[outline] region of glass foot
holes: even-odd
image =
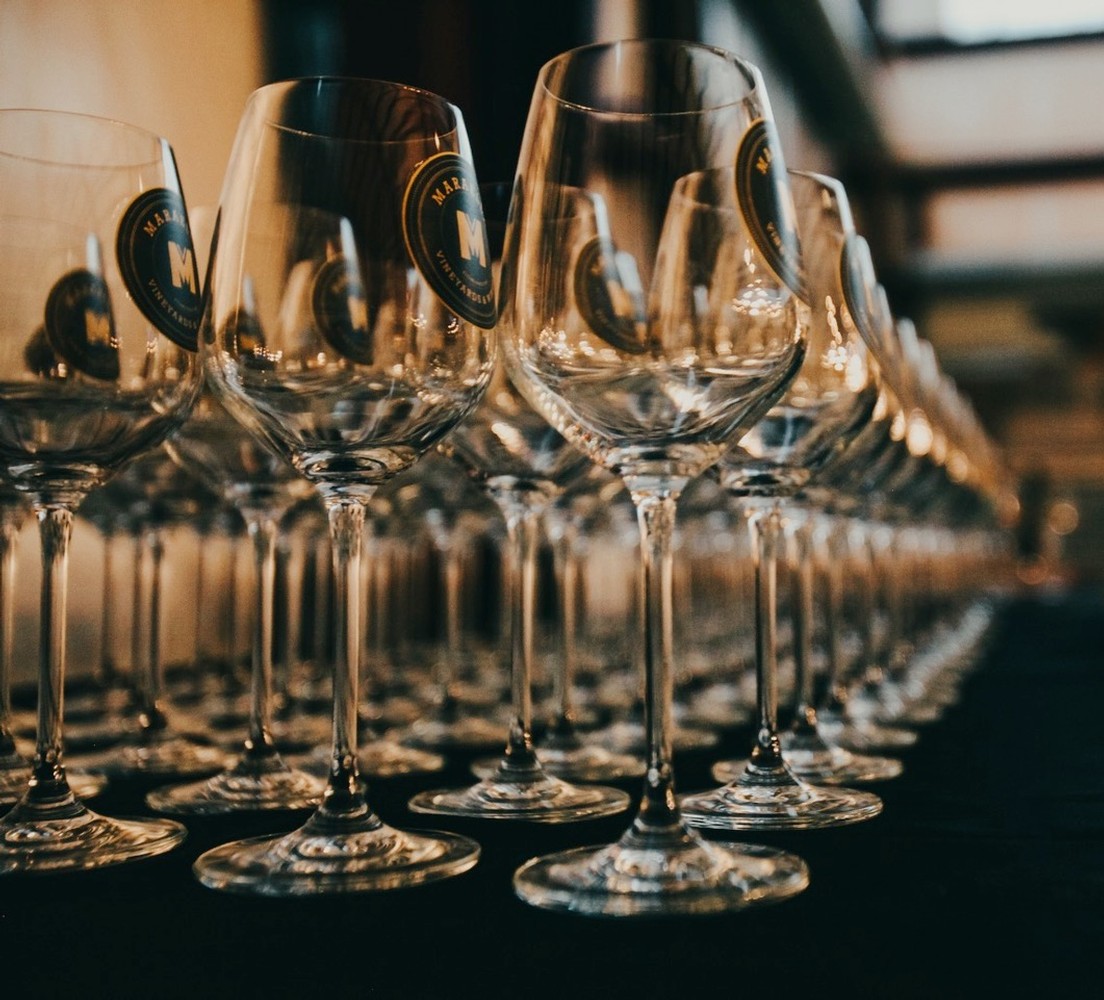
[[[0,764],[0,808],[12,805],[21,800],[26,792],[32,772],[30,765],[21,761],[17,764]],[[89,799],[99,794],[107,787],[108,781],[106,775],[66,769],[67,780],[70,788],[78,799]]]
[[[215,815],[249,811],[306,809],[316,807],[321,801],[324,785],[321,779],[287,766],[277,754],[257,758],[244,755],[229,769],[202,781],[156,789],[146,796],[146,805],[157,811],[174,815]]]
[[[854,753],[842,747],[826,745],[817,749],[790,749],[783,743],[783,750],[787,766],[796,776],[816,784],[839,785],[871,783],[898,778],[903,770],[902,762],[894,758]],[[746,767],[747,759],[718,761],[711,769],[712,777],[722,785],[738,779]]]
[[[377,739],[363,745],[359,750],[358,759],[361,773],[368,777],[385,778],[424,773],[433,773],[441,770],[445,767],[446,759],[439,754],[410,747],[405,747],[391,740]],[[329,755],[325,761],[328,771]]]
[[[592,745],[580,745],[573,747],[538,747],[536,752],[542,768],[547,774],[567,781],[598,782],[640,777],[644,774],[645,764],[641,758],[630,754],[619,754],[601,747]],[[471,767],[472,773],[479,778],[491,777],[498,770],[501,760],[497,757],[489,757],[475,761]]]
[[[222,770],[227,766],[228,758],[224,751],[216,747],[197,742],[183,735],[167,734],[161,737],[142,742],[128,742],[97,754],[81,757],[81,765],[86,769],[102,772],[110,777],[141,776],[183,778],[205,775]]]
[[[819,727],[825,738],[832,743],[859,753],[901,750],[911,747],[918,741],[918,735],[915,730],[883,724],[873,720],[848,719],[844,720],[824,720],[819,723]]]
[[[643,723],[638,721],[621,721],[613,723],[605,728],[588,733],[589,740],[605,747],[612,752],[642,756],[647,753],[647,742]],[[708,730],[676,725],[671,734],[672,746],[677,751],[691,751],[711,748],[719,742],[719,738],[715,733]]]
[[[337,821],[318,811],[300,828],[284,836],[251,838],[222,845],[199,856],[192,869],[201,884],[214,889],[265,896],[294,896],[379,890],[411,886],[462,874],[476,864],[480,851],[479,845],[467,838],[444,832],[409,833],[386,826],[371,813],[359,820]]]
[[[846,825],[873,818],[882,812],[882,799],[870,792],[812,784],[795,776],[787,767],[761,768],[749,763],[734,781],[711,791],[684,796],[680,803],[685,822],[695,827],[725,830],[791,830],[820,828]]]
[[[185,826],[170,820],[144,819],[115,819],[102,816],[88,809],[70,792],[55,799],[32,802],[25,799],[12,808],[0,822],[0,873],[48,872],[92,869],[162,854],[180,844],[186,837]]]
[[[400,741],[405,746],[432,751],[457,751],[490,750],[501,747],[506,737],[506,728],[500,723],[474,716],[448,720],[438,719],[420,719],[402,733]]]
[[[538,907],[595,916],[646,916],[720,913],[785,900],[806,888],[809,878],[807,864],[795,855],[757,845],[705,840],[682,828],[663,836],[643,836],[632,828],[617,843],[602,847],[584,847],[533,859],[516,870],[513,881],[515,892],[523,901]]]
[[[560,823],[611,815],[629,808],[629,795],[621,790],[598,785],[577,786],[545,773],[539,766],[519,767],[504,759],[492,775],[467,788],[426,791],[416,795],[407,803],[412,812],[496,819],[506,819],[548,823]]]

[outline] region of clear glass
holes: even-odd
[[[846,448],[872,414],[878,393],[873,363],[847,305],[842,277],[845,259],[854,230],[845,193],[837,181],[817,174],[791,173],[805,272],[807,348],[800,370],[771,410],[727,452],[714,469],[723,488],[742,505],[750,532],[755,573],[757,715],[755,740],[749,760],[737,776],[719,788],[686,796],[681,803],[688,822],[696,826],[728,830],[767,829],[803,829],[848,824],[872,818],[882,812],[882,800],[871,792],[815,784],[797,775],[787,764],[778,727],[777,628],[779,552],[785,521],[804,523],[801,494],[813,476]]]
[[[702,839],[684,823],[676,800],[671,745],[673,655],[672,540],[678,498],[689,481],[706,470],[773,402],[800,365],[804,344],[796,294],[779,274],[796,277],[797,247],[786,227],[789,192],[767,100],[757,69],[722,50],[675,41],[634,41],[588,46],[560,55],[543,67],[535,88],[520,159],[502,269],[500,330],[509,376],[536,411],[595,462],[622,477],[636,507],[640,537],[647,765],[640,809],[619,842],[533,859],[515,872],[514,889],[529,904],[581,913],[623,915],[725,911],[794,895],[807,885],[807,866],[794,855],[765,848]],[[740,162],[749,193],[747,222],[723,233],[697,210],[688,174]],[[770,227],[780,234],[776,244],[755,240]]]
[[[276,83],[255,91],[243,112],[220,199],[220,219],[212,246],[202,348],[210,384],[227,410],[314,485],[327,510],[334,578],[333,735],[328,778],[321,803],[302,826],[285,835],[232,842],[203,853],[193,867],[200,881],[211,888],[261,895],[300,895],[401,887],[459,874],[476,864],[480,847],[468,838],[441,832],[410,833],[387,826],[370,808],[358,764],[358,683],[362,637],[360,584],[366,510],[379,486],[412,465],[475,407],[484,392],[494,364],[493,299],[477,185],[461,113],[446,101],[423,91],[379,81],[323,78]],[[456,294],[448,276],[461,280],[472,297]]]
[[[548,823],[560,823],[614,814],[629,808],[629,795],[618,789],[599,785],[580,786],[546,771],[533,743],[533,691],[532,687],[536,638],[537,562],[541,523],[558,496],[588,465],[587,459],[516,391],[500,362],[485,397],[475,412],[449,435],[444,447],[468,472],[500,511],[506,528],[503,592],[508,601],[509,625],[507,631],[512,709],[503,752],[494,767],[474,784],[465,788],[428,790],[412,797],[408,807],[417,812]],[[487,199],[489,220],[497,225],[494,232],[504,238],[508,207],[508,189],[497,188],[498,200]],[[502,242],[494,241],[491,258],[499,261]]]
[[[276,534],[280,520],[296,504],[310,495],[310,485],[282,458],[249,433],[224,409],[209,389],[201,397],[189,418],[166,444],[167,451],[180,466],[241,512],[254,548],[255,594],[248,732],[234,764],[205,780],[153,790],[145,799],[152,809],[173,815],[208,814],[274,809],[307,809],[319,804],[324,783],[307,773],[289,767],[280,756],[273,735],[273,622],[275,607]]]
[[[185,828],[170,820],[109,818],[90,811],[72,792],[63,763],[63,682],[65,670],[68,553],[74,511],[85,496],[142,453],[156,447],[187,416],[201,381],[194,345],[200,310],[199,284],[184,203],[171,149],[164,139],[124,124],[60,112],[0,110],[0,462],[6,482],[29,498],[39,525],[43,563],[36,747],[26,794],[0,822],[0,873],[88,869],[163,853],[184,840]]]
[[[203,484],[174,463],[163,447],[142,455],[107,485],[108,503],[117,504],[124,518],[124,526],[133,541],[134,611],[131,634],[133,695],[119,718],[103,720],[107,725],[123,724],[122,737],[100,752],[90,752],[80,760],[85,767],[119,777],[143,775],[156,779],[173,780],[208,774],[224,767],[226,755],[203,737],[183,731],[167,698],[162,640],[163,636],[165,561],[175,528],[184,528],[202,519],[204,510],[214,507],[217,499]]]

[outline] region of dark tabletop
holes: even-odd
[[[160,858],[82,874],[6,877],[0,880],[0,997],[478,997],[823,997],[894,998],[1099,996],[1104,974],[1104,604],[1093,594],[1014,599],[1002,612],[979,667],[966,679],[960,700],[905,753],[905,775],[873,787],[886,803],[881,817],[851,827],[786,834],[737,835],[800,853],[812,871],[810,888],[788,902],[723,916],[637,920],[588,918],[538,911],[516,900],[509,885],[513,869],[536,853],[615,839],[627,824],[624,816],[557,827],[438,819],[430,825],[404,808],[414,790],[469,781],[461,761],[444,775],[374,782],[369,797],[384,821],[406,828],[433,826],[468,833],[484,848],[478,866],[461,877],[406,890],[297,900],[254,899],[205,890],[191,875],[190,864],[202,850],[240,836],[291,829],[303,814],[191,822],[185,845]],[[735,733],[720,750],[682,754],[676,761],[681,792],[708,787],[711,761],[747,751],[746,734]],[[142,788],[119,781],[93,805],[107,815],[143,815]]]

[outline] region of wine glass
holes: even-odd
[[[208,887],[266,895],[298,895],[406,886],[459,874],[477,863],[479,845],[452,833],[405,832],[384,824],[369,806],[357,763],[357,696],[361,632],[360,567],[366,508],[379,486],[411,466],[474,408],[487,387],[495,358],[493,292],[478,187],[460,111],[433,93],[377,80],[311,78],[270,84],[253,93],[243,113],[222,191],[219,224],[212,244],[202,348],[210,382],[226,409],[313,484],[328,511],[334,574],[333,745],[323,801],[301,827],[285,835],[231,842],[201,854],[193,869]]]
[[[416,474],[401,496],[406,514],[416,518],[431,542],[438,563],[441,588],[440,603],[444,619],[442,648],[433,651],[429,701],[416,718],[393,734],[402,744],[433,751],[485,751],[500,744],[506,727],[479,710],[495,706],[499,693],[464,680],[473,671],[475,657],[465,640],[462,601],[465,554],[482,521],[474,506],[483,499],[456,464],[437,452],[428,454],[415,469]]]
[[[882,811],[882,799],[870,792],[814,784],[799,777],[786,763],[778,729],[776,620],[778,551],[786,520],[791,523],[801,569],[809,568],[809,517],[797,498],[813,477],[845,449],[873,413],[878,385],[867,349],[848,311],[842,288],[841,263],[854,229],[844,189],[835,179],[803,172],[790,172],[806,269],[808,349],[799,372],[772,409],[725,454],[714,470],[724,490],[739,502],[746,514],[755,569],[757,713],[756,738],[749,758],[737,776],[722,787],[683,797],[682,810],[690,824],[717,829],[802,829],[851,823],[877,816]]]
[[[813,692],[812,645],[815,560],[829,545],[834,523],[819,513],[835,499],[831,490],[818,486],[838,466],[848,463],[858,440],[874,419],[884,381],[868,344],[874,339],[865,302],[871,277],[863,265],[865,244],[854,230],[844,189],[835,179],[813,174],[791,173],[807,250],[820,251],[812,270],[822,276],[812,303],[811,326],[821,334],[807,361],[808,377],[796,381],[790,392],[800,391],[805,406],[793,408],[790,416],[810,424],[804,435],[792,430],[790,463],[811,477],[793,494],[783,497],[783,522],[792,595],[794,686],[793,722],[787,731],[777,734],[786,766],[798,777],[814,784],[798,793],[793,785],[786,794],[800,797],[800,805],[783,805],[784,794],[775,790],[772,808],[819,809],[822,823],[849,798],[815,807],[811,800],[824,797],[816,785],[859,783],[884,780],[901,774],[902,764],[896,759],[853,752],[826,739],[821,731]],[[719,761],[711,771],[722,784],[741,780],[747,761]],[[748,457],[745,467],[723,478],[729,484],[750,480],[749,470],[762,473]],[[819,414],[811,415],[807,403],[815,396],[822,400]],[[853,482],[846,474],[839,478],[843,490]]]
[[[238,811],[311,808],[321,799],[322,782],[284,763],[273,739],[273,630],[277,527],[283,515],[310,493],[310,484],[284,459],[252,435],[229,414],[207,386],[188,419],[166,443],[166,449],[181,468],[216,491],[222,500],[241,511],[254,548],[255,588],[250,705],[248,731],[236,762],[206,780],[156,789],[146,796],[148,806],[168,814],[215,814]]]
[[[672,537],[678,499],[688,482],[705,471],[772,403],[798,368],[805,348],[799,316],[800,258],[781,153],[760,74],[754,66],[718,48],[671,40],[637,40],[587,46],[559,55],[542,68],[535,88],[520,158],[502,268],[499,330],[510,377],[535,410],[594,461],[622,477],[636,507],[641,542],[647,766],[640,809],[617,843],[534,858],[515,872],[514,889],[529,904],[596,915],[722,911],[792,896],[807,885],[807,865],[793,854],[752,845],[704,840],[684,823],[675,797],[671,744],[672,676]],[[718,230],[715,213],[698,211],[702,170],[725,168],[744,201],[731,232]]]
[[[452,431],[443,446],[468,472],[499,509],[506,528],[505,595],[509,601],[508,641],[511,691],[511,716],[503,751],[494,768],[468,787],[422,791],[410,799],[409,808],[416,812],[559,823],[608,815],[628,809],[629,795],[614,787],[577,785],[546,772],[535,749],[532,734],[532,681],[536,626],[537,558],[542,520],[565,486],[589,465],[585,454],[575,447],[516,391],[500,362],[485,397],[471,416]],[[488,198],[489,217],[504,237],[509,200],[501,188],[502,199],[496,202]],[[495,261],[501,260],[501,244],[496,240],[490,253]]]
[[[164,139],[126,124],[64,112],[11,108],[0,112],[0,310],[4,326],[0,359],[0,478],[29,498],[39,525],[43,566],[40,629],[38,727],[31,777],[25,795],[0,822],[0,872],[86,869],[163,853],[183,841],[185,828],[171,820],[115,820],[92,812],[71,792],[63,763],[63,681],[65,666],[68,549],[74,511],[86,495],[138,456],[156,447],[187,416],[201,381],[195,349],[200,309],[199,283],[185,208],[171,148]]]
[[[170,780],[215,772],[225,766],[225,754],[215,746],[182,730],[167,704],[161,622],[166,611],[164,596],[165,560],[171,528],[187,526],[201,519],[203,511],[217,503],[215,495],[189,472],[177,466],[163,446],[143,454],[104,487],[124,511],[127,529],[133,538],[135,595],[132,637],[133,699],[122,714],[125,727],[122,739],[99,752],[90,752],[81,759],[85,767],[115,776],[145,776]]]

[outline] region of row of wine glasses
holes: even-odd
[[[869,820],[883,809],[877,794],[849,786],[894,777],[900,762],[874,752],[876,729],[909,735],[925,704],[944,704],[983,627],[968,612],[994,559],[1005,483],[999,455],[928,347],[889,307],[838,181],[786,168],[759,70],[729,52],[671,40],[590,45],[552,59],[539,74],[514,183],[480,187],[460,110],[434,94],[373,80],[310,79],[264,86],[246,104],[222,189],[202,299],[185,211],[165,141],[78,116],[0,111],[0,253],[38,268],[3,280],[7,321],[0,473],[41,523],[44,574],[37,747],[27,791],[0,824],[0,869],[11,871],[93,867],[170,850],[186,831],[173,819],[106,820],[74,796],[62,763],[65,549],[74,511],[88,498],[106,539],[124,522],[136,540],[133,675],[138,731],[90,760],[93,780],[143,773],[172,777],[146,803],[166,816],[288,808],[312,811],[291,833],[223,844],[195,860],[196,878],[211,888],[275,896],[380,889],[459,875],[478,862],[479,844],[454,832],[395,830],[372,811],[363,776],[440,768],[449,749],[505,746],[468,787],[428,789],[409,800],[414,814],[558,823],[628,811],[632,799],[607,781],[642,775],[640,803],[620,840],[533,859],[514,874],[514,891],[533,905],[593,914],[708,913],[786,899],[806,888],[809,869],[795,853],[702,835],[699,830],[801,829]],[[234,759],[210,736],[212,694],[193,681],[200,738],[174,729],[165,715],[159,617],[163,527],[182,520],[210,532],[215,509],[240,516],[254,554],[248,683],[241,693],[232,662],[216,690],[239,745]],[[748,760],[716,763],[717,789],[676,794],[674,750],[708,731],[676,722],[677,656],[699,619],[676,622],[674,589],[707,564],[732,588],[751,582],[753,614],[738,637],[721,627],[725,669],[701,668],[711,696],[692,705],[701,718],[754,724]],[[635,519],[635,558],[607,566],[635,623],[616,668],[599,658],[591,688],[638,711],[630,742],[579,722],[578,577],[596,537],[622,546]],[[446,639],[425,696],[388,667],[382,635],[403,617],[413,526],[432,540]],[[462,665],[461,606],[464,545],[497,532],[505,671]],[[540,531],[553,551],[561,657],[551,672],[554,723],[533,733]],[[88,230],[62,235],[55,195],[89,188],[100,174],[114,177]],[[299,754],[280,747],[313,700],[331,702],[330,748],[319,758],[316,724]],[[309,593],[324,675],[292,680]],[[794,725],[779,727],[780,660],[789,666]],[[303,585],[315,551],[330,565],[311,564],[331,589]],[[843,587],[843,566],[855,567],[856,593]]]

